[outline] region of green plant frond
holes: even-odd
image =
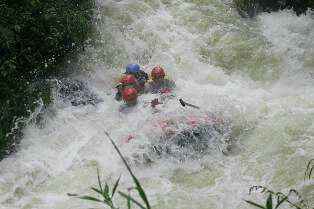
[[[80,196],[77,194],[67,193],[68,196],[73,197]]]
[[[113,195],[110,196],[110,188],[108,184],[106,183],[105,182],[105,187],[103,187],[100,180],[100,176],[97,168],[97,174],[98,184],[100,188],[91,187],[91,191],[92,190],[98,194],[104,199],[102,200],[101,200],[97,198],[89,196],[80,196],[76,194],[67,193],[67,195],[71,197],[75,197],[80,199],[92,201],[96,202],[100,202],[108,206],[112,209],[118,209],[114,206],[113,199]],[[115,184],[113,190],[112,189],[112,194],[114,194],[118,186],[118,184],[120,177],[119,178]]]
[[[131,202],[130,195],[127,199],[127,205],[128,209],[131,209]]]
[[[107,183],[106,182],[103,192],[104,190],[104,194],[109,194],[109,187]]]
[[[148,209],[140,203],[129,195],[124,193],[120,191],[117,192],[123,197],[127,199],[127,201],[128,201],[132,202],[138,206],[142,209]]]
[[[247,202],[247,203],[259,208],[266,209],[265,207],[254,202],[247,200],[244,201]]]
[[[280,205],[288,200],[288,197],[286,196],[283,198],[281,200],[279,196],[277,196],[277,203],[275,209],[277,209]]]
[[[121,174],[115,183],[112,191],[111,197],[112,199],[114,195],[119,184],[119,183],[121,176]]]
[[[305,172],[304,180],[307,179],[311,179],[314,168],[314,159],[311,159],[307,164],[307,166]]]
[[[287,197],[287,202],[292,206],[298,209],[305,208],[307,208],[308,207],[304,200],[297,190],[293,189],[291,189],[288,194]],[[297,199],[298,199],[298,203],[294,203],[289,200],[289,196],[291,196],[292,195],[296,195]]]
[[[286,202],[287,203],[291,206],[297,209],[308,208],[308,206],[302,198],[298,191],[294,189],[291,189],[287,195],[282,193],[283,192],[275,192],[271,190],[266,187],[262,186],[253,186],[249,188],[249,193],[250,195],[253,191],[257,191],[261,193],[268,193],[269,195],[266,201],[266,209],[273,208],[272,196],[275,196],[276,198],[276,204],[275,209],[279,208],[279,206]],[[292,195],[296,195],[298,202],[296,203],[290,201],[289,198]]]
[[[96,188],[92,187],[91,188],[92,190],[96,192],[102,196],[103,196],[103,192],[100,190]]]
[[[102,186],[100,178],[99,170],[97,167],[97,177],[98,183],[101,193],[103,192]]]
[[[269,195],[266,202],[266,208],[269,209],[273,209],[273,202],[272,193],[269,193]]]
[[[116,145],[113,140],[110,136],[108,132],[105,132],[106,135],[113,145],[115,149],[119,155],[126,167],[132,177],[133,181],[134,182],[136,186],[136,191],[137,189],[138,193],[144,202],[145,202],[147,209],[149,209],[151,208],[148,200],[144,190],[141,185],[137,178],[136,177],[133,173],[130,167],[127,163],[125,159]]]
[[[135,183],[137,186],[136,185],[136,190],[137,190],[140,196],[145,203],[147,207],[147,209],[150,209],[151,208],[146,195],[145,192],[140,184],[140,183],[134,175],[134,179],[133,179]]]
[[[91,196],[78,196],[77,198],[85,200],[93,201],[98,202],[103,202],[103,201]]]

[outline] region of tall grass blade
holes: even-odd
[[[127,205],[128,209],[131,209],[131,203],[130,194],[129,197],[127,199]]]
[[[311,178],[313,170],[314,170],[314,159],[311,159],[307,164],[307,169],[306,167],[305,173],[304,180],[308,178],[309,179]]]
[[[103,196],[103,192],[96,188],[92,187],[91,188],[92,190],[98,193],[102,196]]]
[[[113,140],[110,136],[108,132],[105,132],[106,135],[113,145],[119,155],[126,167],[132,177],[133,180],[136,186],[136,191],[137,189],[138,193],[142,199],[145,203],[146,204],[146,208],[149,209],[151,208],[146,195],[145,192],[140,184],[138,180],[133,173],[131,169],[127,163],[125,159],[116,145]]]
[[[101,193],[103,192],[102,185],[100,179],[99,170],[97,167],[97,177],[99,186]]]
[[[276,209],[283,203],[288,200],[288,196],[283,197],[285,198],[280,199],[278,195],[277,204],[275,208]]]
[[[272,199],[272,195],[270,192],[266,202],[266,208],[269,209],[273,209],[273,205],[272,207],[273,204],[272,201],[273,197]]]
[[[113,198],[114,195],[119,184],[119,183],[121,176],[121,174],[115,183],[112,191],[111,199],[112,198]]]
[[[105,193],[108,197],[109,193],[109,188],[108,184],[106,184],[104,190],[103,189],[104,195]]]
[[[88,201],[102,202],[103,204],[103,201],[98,199],[94,197],[88,196],[78,196],[79,199],[90,200]]]
[[[297,190],[293,189],[290,189],[290,190],[287,196],[288,196],[287,202],[292,206],[296,208],[297,209],[308,208],[307,204],[305,202]],[[299,203],[296,204],[290,201],[289,200],[289,196],[293,195],[291,194],[295,194],[299,202]]]
[[[148,209],[140,203],[129,195],[124,193],[120,191],[117,192],[122,196],[128,200],[126,201],[128,201],[132,202],[138,206],[142,209]]]
[[[68,193],[66,194],[70,197],[76,197],[80,195],[76,194]]]
[[[248,200],[246,200],[244,201],[256,207],[264,209],[268,209],[263,206]]]

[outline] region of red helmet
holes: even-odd
[[[137,82],[136,78],[132,75],[130,74],[126,74],[128,75],[125,75],[121,78],[120,83],[122,83],[124,85],[133,85],[137,83]]]
[[[136,99],[137,99],[138,95],[138,93],[136,89],[134,88],[125,88],[122,92],[122,96],[123,100],[127,102],[132,101]]]
[[[153,80],[156,79],[160,78],[164,78],[165,76],[165,72],[163,68],[159,66],[157,66],[153,68],[151,72],[151,76]]]

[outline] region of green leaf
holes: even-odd
[[[272,195],[270,192],[266,202],[266,208],[269,209],[273,209],[272,202]]]
[[[130,195],[127,199],[127,203],[128,209],[131,209],[131,202]]]
[[[145,203],[147,207],[147,209],[150,209],[150,206],[146,195],[145,192],[140,184],[140,183],[137,178],[133,175],[132,178],[133,176],[133,181],[134,181],[136,185],[136,189],[138,192],[140,196]]]
[[[104,202],[94,197],[88,196],[80,196],[77,198],[91,201],[99,202],[103,203]]]
[[[67,193],[68,196],[73,197],[77,197],[79,195],[77,194]]]
[[[288,200],[288,196],[286,196],[280,200],[278,199],[277,205],[276,205],[275,209],[276,209],[283,203]]]
[[[97,177],[99,186],[101,193],[103,192],[102,185],[100,179],[99,170],[97,167]]]
[[[103,195],[102,191],[99,190],[99,189],[92,187],[91,188],[92,190],[100,194],[101,195]]]
[[[109,192],[107,194],[104,190],[103,195],[103,196],[106,200],[111,201],[111,198]]]
[[[107,183],[106,184],[104,189],[104,193],[107,194],[109,193],[109,187]]]
[[[308,176],[309,176],[309,180],[311,178],[313,170],[314,170],[314,165],[310,170]]]
[[[264,209],[268,209],[263,206],[248,200],[246,200],[244,201],[256,207]]]
[[[115,183],[114,187],[113,188],[111,197],[112,199],[114,195],[117,188],[118,187],[121,176],[121,174]]]
[[[105,132],[106,135],[109,139],[113,145],[119,155],[126,167],[132,177],[134,183],[135,183],[138,193],[144,202],[145,202],[147,209],[149,209],[151,208],[146,195],[144,190],[140,184],[138,180],[133,173],[131,169],[127,163],[125,159],[116,145],[113,140],[110,136],[108,132]]]
[[[117,192],[123,197],[127,199],[127,200],[132,202],[138,206],[143,209],[148,209],[144,207],[146,206],[144,206],[136,200],[129,195],[124,193],[120,191]]]
[[[76,197],[80,199],[87,200],[97,202],[103,203],[107,205],[113,209],[115,208],[112,203],[111,201],[106,200],[106,199],[102,201],[103,200],[100,200],[94,197],[88,196],[78,196],[80,197]]]

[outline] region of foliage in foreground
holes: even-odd
[[[292,9],[297,15],[306,14],[307,10],[310,9],[314,10],[314,1],[312,0],[233,0],[234,4],[238,10],[241,15],[244,16],[254,17],[255,16],[257,12],[267,12],[276,11],[284,9]]]
[[[93,0],[5,0],[0,2],[0,159],[14,150],[16,132],[11,130],[16,124],[17,118],[26,117],[33,111],[36,105],[36,102],[40,97],[46,105],[50,102],[50,87],[47,79],[58,75],[63,67],[64,63],[82,49],[84,42],[88,37],[92,31],[92,17],[94,4]]]
[[[308,163],[306,169],[304,177],[304,180],[308,179],[309,181],[311,178],[313,174],[314,177],[314,159],[311,159]]]
[[[248,200],[243,200],[253,206],[257,208],[268,209],[276,209],[286,203],[293,207],[297,209],[302,209],[309,208],[308,204],[302,198],[298,191],[292,188],[287,195],[281,192],[275,192],[263,186],[252,186],[249,190],[249,195],[254,191],[258,191],[268,195],[264,205]],[[134,187],[128,190],[128,194],[124,193],[126,192],[118,191],[119,195],[126,199],[127,203],[127,208],[131,209],[131,203],[136,205],[142,209],[150,209],[151,207],[145,192],[139,181],[132,171],[130,167],[111,137],[110,137],[109,133],[105,132],[106,135],[114,147],[127,169],[134,183]],[[98,188],[92,187],[90,188],[99,195],[100,195],[102,199],[95,197],[86,195],[80,196],[82,195],[68,193],[68,196],[90,201],[100,203],[113,209],[118,209],[118,207],[114,205],[114,196],[116,193],[120,180],[121,175],[116,181],[112,188],[112,190],[106,182],[104,186],[101,182],[99,172],[97,168]],[[304,179],[311,179],[314,168],[314,158],[308,162],[306,169]],[[130,194],[131,189],[135,189],[144,204],[137,200],[133,198]],[[296,201],[291,201],[290,198],[292,196],[296,197]]]
[[[122,154],[108,133],[106,131],[106,135],[114,147],[118,154],[122,160],[132,178],[134,185],[134,187],[128,190],[134,189],[137,191],[143,203],[133,198],[131,195],[121,191],[118,191],[119,195],[126,199],[127,203],[127,208],[130,209],[131,207],[131,203],[135,204],[136,205],[142,209],[150,209],[151,207],[145,192],[139,181],[132,171]],[[69,196],[73,196],[81,199],[102,203],[108,206],[112,209],[118,209],[114,204],[113,199],[119,184],[120,178],[120,176],[117,180],[114,185],[112,189],[111,190],[109,186],[106,182],[104,187],[100,181],[100,177],[97,169],[98,187],[99,188],[92,187],[91,189],[97,193],[102,197],[102,200],[97,198],[98,197],[86,196],[88,195],[81,196],[76,194],[72,194],[68,193]]]
[[[288,194],[286,194],[279,192],[275,192],[263,186],[252,186],[250,189],[249,194],[250,192],[250,195],[253,190],[258,191],[258,189],[261,193],[265,193],[269,195],[268,196],[264,207],[263,205],[253,202],[254,201],[244,200],[248,203],[256,207],[266,209],[275,209],[280,207],[283,203],[287,203],[291,206],[297,209],[308,208],[307,204],[305,202],[296,190],[292,189],[290,190]],[[289,198],[293,196],[297,197],[297,202],[292,202]],[[275,201],[274,203],[273,197],[275,197]]]
[[[258,208],[267,209],[276,209],[284,203],[287,203],[292,207],[297,209],[310,208],[306,201],[302,198],[298,191],[294,189],[290,189],[289,193],[285,194],[281,192],[275,192],[263,186],[252,186],[249,190],[249,194],[250,194],[254,191],[258,191],[265,194],[269,194],[265,202],[265,205],[262,205],[253,201],[245,200],[247,203]],[[314,159],[311,159],[308,163],[305,171],[304,180],[310,180],[312,176],[312,173],[314,169]],[[293,197],[297,200],[291,202],[290,198]],[[274,202],[273,197],[275,197],[275,201]]]

